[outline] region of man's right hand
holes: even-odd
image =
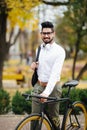
[[[32,70],[36,70],[34,69],[38,67],[38,62],[32,62],[31,67]]]

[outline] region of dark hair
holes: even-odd
[[[44,29],[42,28],[51,28],[54,32],[54,26],[51,22],[47,21],[46,21],[42,23],[41,22],[42,30]]]

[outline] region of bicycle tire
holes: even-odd
[[[38,130],[37,125],[38,124],[35,124],[38,120],[39,123],[41,121],[41,117],[40,114],[30,114],[30,115],[22,120],[17,126],[15,130]],[[51,125],[48,120],[44,117],[43,122],[42,120],[42,125],[41,130],[45,130],[43,129],[48,130],[52,130]],[[32,121],[34,124],[32,126],[34,127],[32,128],[31,129],[31,125]]]
[[[86,127],[87,123],[86,125],[87,121],[86,109],[83,103],[81,102],[76,102],[74,103],[73,104],[73,108],[69,108],[67,111],[65,119],[64,126],[63,125],[64,129],[65,130],[86,130],[87,129],[87,125]]]

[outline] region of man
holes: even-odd
[[[34,94],[41,94],[39,95],[46,97],[51,96],[58,97],[58,99],[61,95],[61,86],[59,84],[61,72],[63,64],[65,57],[65,52],[63,48],[54,41],[55,34],[54,27],[52,23],[48,21],[41,23],[42,28],[41,31],[41,38],[43,42],[41,45],[41,48],[38,61],[37,63],[33,62],[31,65],[31,67],[34,71],[36,67],[37,68],[38,80],[38,81],[35,85],[33,91]],[[55,126],[59,128],[60,123],[59,116],[59,103],[54,103],[56,104],[51,104],[48,106],[49,112],[49,114],[54,122]],[[40,106],[36,102],[32,102],[32,113],[38,113],[40,110]],[[47,100],[42,98],[41,101],[42,102],[46,101]]]

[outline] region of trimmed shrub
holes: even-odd
[[[82,89],[81,91],[80,89],[79,95],[80,99],[84,104],[86,107],[87,110],[87,89]]]
[[[72,101],[73,102],[78,101],[82,101],[86,107],[87,109],[87,89],[80,89],[72,88],[71,92],[70,93],[70,97]],[[65,103],[67,102],[61,102],[60,105],[60,114],[63,114],[65,110]],[[63,89],[63,97],[67,97],[67,89]]]
[[[31,105],[32,101],[30,100],[31,101],[26,101],[25,108],[24,107],[25,113],[26,111],[29,115],[31,112]],[[31,90],[30,90],[24,93],[30,94],[31,92]]]
[[[25,112],[29,114],[31,111],[31,102],[25,100],[25,99],[20,92],[17,91],[13,97],[12,100],[12,111],[16,114],[24,114]],[[30,91],[29,91],[25,93],[30,93]]]
[[[8,113],[11,107],[10,104],[10,97],[8,92],[2,89],[0,91],[0,114],[4,114]]]
[[[17,91],[13,97],[12,100],[12,111],[16,114],[23,114],[24,112],[25,100],[23,96],[22,96],[20,92]]]

